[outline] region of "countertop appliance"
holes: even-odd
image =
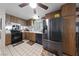
[[[62,39],[63,25],[63,19],[61,18],[56,18],[52,19],[48,19],[43,21],[43,45],[44,49],[45,49],[51,52],[56,54],[57,55],[62,55],[63,54],[62,47]]]
[[[12,25],[12,30],[20,30],[20,26],[18,25]]]

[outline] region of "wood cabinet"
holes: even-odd
[[[15,16],[6,14],[6,23],[7,25],[11,24],[11,22],[20,24],[24,26],[26,26],[26,20],[20,18]]]
[[[36,41],[35,38],[35,33],[30,32],[29,34],[30,36],[29,37],[30,39],[28,40],[35,42]]]
[[[60,18],[61,14],[60,15],[61,11],[62,10],[56,10],[56,11],[46,14],[45,17],[46,19],[50,19],[55,18],[55,15],[58,14]]]
[[[63,37],[63,43],[64,53],[68,54],[69,55],[76,55],[76,45],[75,32],[76,34],[75,29],[75,16],[66,16],[68,17],[64,17],[64,21],[63,28],[64,26]]]
[[[75,12],[76,14],[76,8],[74,3],[70,3],[72,4],[66,4],[62,6],[61,10],[61,14],[63,18],[64,23],[63,24],[63,28],[64,26],[63,31],[63,51],[64,53],[70,55],[74,55],[72,56],[76,55],[76,41],[75,36],[76,32],[75,28],[76,30],[76,24],[75,23],[76,17]]]
[[[23,26],[26,26],[26,20],[22,20],[24,21],[21,21]]]
[[[17,21],[15,17],[14,16],[10,16],[10,22],[17,23]]]
[[[11,23],[11,22],[20,24],[24,26],[31,26],[32,24],[32,19],[27,20],[23,19],[20,18],[15,16],[6,14],[6,23],[5,21],[6,25],[10,25]]]
[[[6,34],[5,39],[5,45],[7,45],[11,44],[11,34]]]
[[[30,40],[30,33],[29,32],[25,32],[25,36],[26,40]]]
[[[31,20],[26,20],[26,26],[31,26],[32,24],[32,20],[30,19]]]
[[[26,37],[26,32],[22,32],[22,39],[25,40],[27,36]]]
[[[25,32],[24,35],[26,40],[29,40],[35,42],[36,40],[35,33],[31,32]]]
[[[61,11],[62,11],[61,15],[64,16],[75,15],[76,13],[75,14],[76,8],[76,7],[75,3],[69,3],[64,5],[60,8],[62,8]]]

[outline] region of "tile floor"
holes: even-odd
[[[6,46],[6,47],[5,51],[6,49],[6,54],[4,55],[9,56],[55,56],[55,55],[43,49],[43,46],[39,44],[35,43],[33,45],[29,45],[27,42],[29,41],[27,40],[28,41],[24,40],[24,41],[25,42],[15,46],[11,45]]]

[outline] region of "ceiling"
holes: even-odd
[[[13,15],[24,19],[28,19],[32,18],[33,14],[34,16],[33,10],[29,5],[22,8],[21,9],[18,5],[22,3],[0,3],[0,8],[5,10],[7,14]],[[48,6],[48,10],[45,10],[38,6],[36,7],[37,15],[40,17],[46,16],[44,15],[46,14],[53,11],[60,9],[60,7],[65,3],[44,3],[44,5]]]

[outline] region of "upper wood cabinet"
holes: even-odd
[[[26,26],[31,26],[32,24],[32,20],[30,19],[28,20],[26,20]]]
[[[10,15],[6,14],[6,23],[5,21],[6,25],[11,24],[11,22],[20,24],[24,26],[26,26],[26,20],[22,19],[21,18]]]
[[[26,20],[24,20],[20,22],[22,22],[22,25],[26,26]]]
[[[46,19],[50,19],[55,18],[55,15],[59,15],[59,18],[61,16],[60,12],[61,14],[61,10],[56,10],[56,11],[46,14],[45,17]]]
[[[76,7],[75,3],[67,3],[69,4],[64,4],[61,8],[61,14],[62,16],[75,15]]]
[[[10,22],[16,23],[16,20],[14,16],[10,16]]]
[[[6,20],[5,24],[7,25],[11,24],[11,22],[20,24],[24,26],[31,26],[32,24],[32,19],[27,20],[21,19],[21,18],[10,15],[6,14]]]

